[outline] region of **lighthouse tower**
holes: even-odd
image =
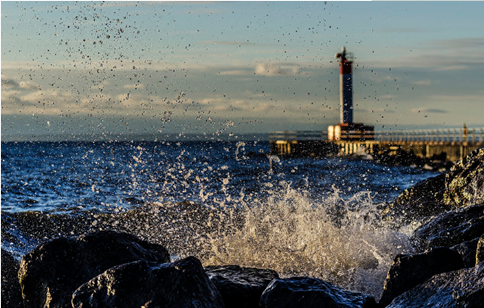
[[[353,101],[352,72],[353,54],[346,51],[346,47],[342,47],[342,51],[335,54],[335,58],[339,59],[340,73],[340,123],[336,125],[332,125],[328,127],[328,141],[337,141],[342,140],[353,141],[374,140],[374,127],[370,125],[365,125],[362,123],[353,123]]]
[[[352,69],[353,57],[352,53],[347,53],[345,48],[343,45],[341,53],[336,53],[335,58],[339,59],[340,71],[340,123],[350,124],[353,123],[353,100],[352,77]]]

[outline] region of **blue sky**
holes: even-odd
[[[290,129],[307,130],[323,130],[339,121],[339,70],[333,55],[344,46],[356,56],[353,73],[355,121],[374,125],[378,129],[447,128],[463,126],[483,127],[484,109],[484,25],[482,18],[484,3],[479,2],[143,2],[1,2],[2,104],[2,139],[7,140],[53,135],[73,136],[77,134],[100,135],[139,133],[157,135],[168,133],[202,134],[227,133],[241,134]]]

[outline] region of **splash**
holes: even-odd
[[[369,192],[358,193],[348,200],[341,199],[338,190],[320,200],[312,200],[303,193],[292,188],[289,183],[285,183],[282,191],[274,194],[264,201],[242,202],[240,211],[236,214],[243,216],[241,224],[222,233],[208,234],[210,250],[207,257],[203,260],[205,265],[214,264],[237,264],[242,266],[274,269],[283,276],[307,276],[321,278],[352,290],[367,293],[379,298],[385,277],[395,254],[411,252],[411,248],[407,235],[388,229],[381,225],[377,211]],[[221,221],[230,225],[233,221]]]

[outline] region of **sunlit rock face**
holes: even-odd
[[[222,297],[215,286],[208,278],[199,260],[193,257],[189,257],[175,262],[162,264],[145,261],[137,261],[113,267],[79,287],[72,296],[72,307],[175,307],[198,308],[224,308]]]
[[[449,272],[436,275],[423,283],[418,285],[397,297],[386,308],[420,307],[441,307],[452,308],[463,307],[476,308],[481,307],[484,302],[484,262],[475,267]]]
[[[484,261],[484,235],[482,235],[479,239],[476,251],[476,266]]]
[[[113,266],[139,260],[144,260],[161,263],[170,261],[168,252],[163,246],[149,243],[141,240],[131,234],[108,231],[79,236],[78,239],[60,238],[40,245],[22,258],[19,273],[19,278],[24,303],[24,307],[70,307],[71,294],[82,284]]]
[[[408,222],[421,219],[442,213],[448,210],[465,207],[484,202],[484,147],[474,151],[461,161],[457,162],[448,172],[426,180],[406,190],[392,203],[383,211],[383,215],[388,219],[401,220]]]

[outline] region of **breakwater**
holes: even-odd
[[[373,133],[371,138],[364,137],[360,138],[352,138],[356,136],[362,136],[357,132],[349,132],[354,135],[343,136],[339,139],[329,141],[327,131],[290,131],[272,132],[269,137],[271,152],[274,155],[304,157],[324,157],[330,155],[344,155],[367,154],[375,156],[395,156],[404,154],[415,155],[416,157],[444,161],[456,162],[462,159],[476,149],[484,146],[484,128],[463,129],[445,129],[402,131],[387,131]]]

